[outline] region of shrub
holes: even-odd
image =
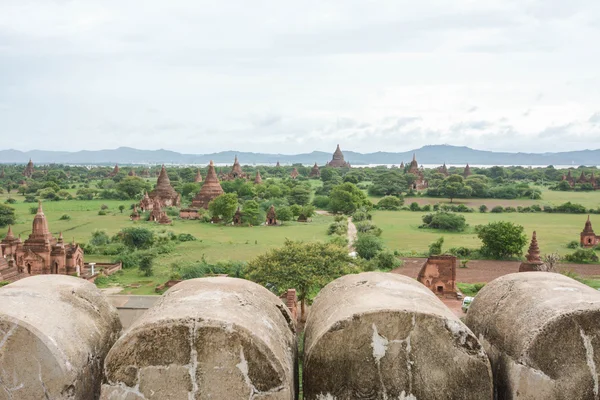
[[[488,209],[489,208],[485,205],[484,204],[480,205],[479,209],[480,213],[486,213]]]
[[[330,224],[328,228],[328,235],[335,235],[333,234],[340,235],[344,235],[347,233],[347,229],[348,229],[346,221],[338,221]]]
[[[377,208],[381,210],[391,210],[395,211],[399,210],[402,205],[403,205],[404,201],[403,199],[395,196],[386,196],[381,199],[377,205]]]
[[[331,243],[341,247],[347,247],[349,243],[347,237],[345,236],[341,236],[335,235],[337,236],[333,236],[329,241],[329,243]]]
[[[375,257],[383,248],[383,244],[380,238],[376,236],[368,234],[359,234],[356,241],[354,243],[354,247],[358,255],[362,258],[369,260]]]
[[[110,281],[108,277],[103,275],[100,275],[94,280],[94,284],[98,287],[106,287]]]
[[[181,264],[173,264],[171,267],[183,280],[199,278],[212,275],[222,274],[226,274],[229,276],[239,278],[244,278],[245,276],[246,263],[242,261],[220,261],[213,264],[209,263],[203,258],[201,261],[197,262]]]
[[[377,265],[377,269],[385,271],[389,271],[395,268],[401,264],[401,261],[396,258],[393,252],[386,250],[387,251],[382,251],[377,254],[374,260],[376,261]]]
[[[416,202],[412,202],[409,207],[410,210],[413,211],[421,211],[419,204]]]
[[[146,228],[142,227],[132,227],[130,228],[126,228],[120,231],[117,235],[123,243],[127,246],[131,248],[140,249],[145,249],[150,248],[153,244],[155,239],[154,232]]]
[[[493,207],[491,211],[491,213],[502,213],[504,212],[504,208],[503,207],[498,205],[498,206]]]
[[[276,210],[277,218],[278,220],[283,221],[289,221],[293,219],[293,214],[290,208],[291,207],[282,207]]]
[[[371,220],[372,216],[369,212],[363,209],[359,209],[361,210],[357,210],[353,215],[352,213],[352,218],[353,222],[359,222],[367,220]]]
[[[12,198],[8,198],[5,202],[5,204],[14,204],[18,201],[16,199]]]
[[[542,208],[538,205],[534,205],[530,206],[530,207],[533,212],[541,212],[542,210]]]
[[[148,277],[153,275],[153,270],[154,256],[150,254],[144,254],[140,259],[139,264],[139,268],[140,272],[142,272],[144,276]]]
[[[182,233],[177,236],[177,240],[181,242],[185,242],[198,240],[192,235],[187,233],[186,233]]]
[[[429,255],[438,255],[442,254],[442,248],[444,241],[444,237],[440,237],[439,239],[429,245]]]
[[[587,209],[582,205],[574,203],[568,202],[556,207],[555,212],[563,213],[567,213],[582,214],[587,212]]]
[[[476,251],[465,247],[458,247],[456,248],[450,248],[447,252],[458,257],[464,258],[465,257],[469,257]]]
[[[107,215],[107,212],[104,210],[99,210],[98,213],[99,216],[103,216]]]
[[[573,240],[568,243],[566,247],[570,249],[576,249],[580,247],[580,243],[577,241]]]
[[[426,204],[428,205],[424,205],[421,209],[421,211],[427,212],[431,211],[432,208],[430,204]]]
[[[38,207],[36,206],[31,207],[29,208],[30,214],[36,214],[38,210]]]
[[[513,213],[517,211],[514,207],[510,206],[508,206],[504,208],[504,212],[509,213]]]
[[[593,249],[578,249],[573,254],[569,254],[564,257],[566,261],[571,262],[579,263],[596,262],[600,260]]]
[[[368,221],[363,221],[356,223],[356,228],[358,233],[366,233],[371,234],[375,236],[380,236],[382,232],[381,228],[378,228],[375,224],[370,221],[366,220]]]
[[[58,219],[61,220],[70,220],[71,218],[68,214],[64,214]]]
[[[34,203],[38,201],[34,195],[26,195],[24,201],[26,203]]]
[[[109,243],[109,237],[105,231],[101,230],[95,230],[92,232],[92,236],[89,242],[90,245],[95,246],[103,246]]]
[[[102,204],[100,208],[102,209],[100,210],[107,210],[109,208],[106,204]]]
[[[460,232],[464,231],[467,225],[466,221],[464,216],[457,214],[445,212],[441,211],[434,214],[428,214],[423,216],[422,219],[424,223],[423,227],[452,231]]]

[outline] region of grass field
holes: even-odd
[[[510,200],[500,199],[481,199],[477,198],[461,199],[454,199],[452,204],[463,204],[472,208],[478,209],[480,205],[485,204],[490,209],[497,205],[517,207],[517,206],[546,205],[558,205],[569,202],[581,204],[589,209],[594,209],[600,207],[600,191],[592,192],[573,192],[553,191],[541,186],[535,186],[542,191],[542,199],[538,200],[524,199],[514,199]],[[405,206],[413,202],[417,202],[421,205],[432,204],[450,204],[450,200],[445,198],[423,197],[405,197]],[[369,199],[375,204],[381,199],[377,197],[369,196]]]
[[[115,277],[119,284],[125,286],[132,284],[139,287],[126,287],[125,292],[135,294],[152,294],[155,286],[168,280],[171,274],[170,266],[175,262],[197,261],[205,257],[208,261],[231,260],[248,260],[272,248],[281,246],[286,238],[309,241],[327,241],[326,228],[333,220],[332,216],[317,215],[307,224],[290,222],[278,227],[236,227],[201,223],[197,221],[183,221],[175,219],[171,226],[162,226],[146,222],[133,222],[128,219],[130,201],[98,200],[85,201],[71,200],[54,202],[48,201],[43,204],[50,230],[56,235],[62,231],[66,241],[74,240],[79,243],[87,243],[93,231],[97,229],[106,231],[110,237],[123,228],[139,224],[158,231],[166,229],[177,233],[190,233],[199,240],[179,244],[172,253],[159,257],[155,263],[155,275],[149,278],[142,277],[137,270],[127,270]],[[535,214],[506,213],[502,214],[478,213],[464,214],[470,227],[465,233],[453,233],[419,229],[423,212],[397,211],[373,211],[373,220],[383,231],[382,238],[389,249],[419,255],[426,252],[429,244],[441,236],[445,238],[444,248],[463,246],[473,248],[480,247],[480,242],[473,230],[474,225],[495,221],[506,220],[523,225],[528,235],[536,229],[542,253],[557,251],[562,254],[572,252],[565,247],[569,241],[577,240],[585,222],[585,215],[539,213]],[[538,201],[522,200],[504,200],[508,205],[541,204],[559,204],[569,201],[580,203],[590,208],[600,205],[600,193],[555,192],[544,190],[543,199]],[[33,216],[29,209],[38,205],[23,202],[23,196],[11,193],[18,203],[10,205],[16,210],[17,221],[12,230],[26,239],[30,233]],[[86,257],[86,261],[110,261],[113,257],[93,254]],[[467,202],[471,207],[489,203],[489,199],[471,200]],[[413,199],[434,203],[447,200],[418,197]],[[97,213],[103,204],[108,206],[107,215],[101,216]],[[8,199],[8,194],[1,194],[0,203]],[[71,220],[60,220],[63,214],[69,215]],[[310,181],[313,187],[319,185],[321,181]],[[119,205],[123,205],[127,208],[120,214]],[[413,198],[407,198],[405,203],[410,203]]]
[[[441,236],[445,237],[444,249],[461,246],[472,248],[479,248],[481,243],[474,231],[475,225],[498,221],[509,221],[524,226],[526,233],[529,237],[535,229],[542,254],[557,251],[562,255],[574,251],[566,247],[567,243],[573,240],[579,240],[579,235],[584,226],[587,216],[579,214],[518,213],[504,213],[500,214],[486,213],[463,213],[469,226],[468,230],[462,233],[446,232],[430,229],[418,229],[422,222],[421,217],[427,213],[421,212],[399,211],[378,211],[373,214],[373,222],[383,230],[382,239],[389,248],[405,252],[414,250],[414,255],[426,253],[429,244]],[[600,216],[597,223],[600,224]]]
[[[125,285],[132,284],[142,284],[140,288],[126,289],[126,293],[139,294],[152,294],[155,286],[168,280],[171,274],[170,265],[175,262],[197,261],[204,257],[209,261],[232,260],[248,260],[268,250],[282,245],[286,239],[310,241],[327,241],[327,227],[334,219],[329,216],[315,215],[310,223],[286,222],[283,226],[273,227],[260,226],[254,227],[236,227],[202,223],[195,221],[174,220],[171,226],[163,226],[147,222],[133,222],[129,220],[129,201],[93,200],[89,201],[71,200],[70,201],[44,202],[43,207],[51,231],[56,237],[61,231],[67,241],[74,240],[79,243],[87,243],[95,229],[106,231],[110,237],[125,227],[140,225],[159,231],[165,229],[178,233],[189,233],[196,237],[197,241],[185,242],[178,245],[174,252],[160,257],[155,262],[155,275],[148,278],[140,276],[138,270],[126,270],[118,276],[118,283]],[[13,197],[19,201],[11,206],[16,210],[17,222],[13,227],[14,235],[21,234],[24,241],[30,233],[34,215],[30,211],[31,207],[37,207],[37,203],[23,203],[23,197],[13,193]],[[86,261],[98,262],[109,261],[114,257],[94,254],[86,256]],[[97,213],[103,204],[108,206],[107,215],[101,216]],[[127,207],[122,214],[117,207],[122,204]],[[63,214],[69,215],[71,220],[59,220]],[[8,197],[5,193],[0,198],[1,203]],[[5,235],[5,228],[0,235]]]

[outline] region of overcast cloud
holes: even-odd
[[[206,153],[224,150],[295,153],[317,150],[332,151],[339,142],[343,149],[365,152],[380,151],[404,151],[430,144],[465,145],[480,149],[540,152],[600,148],[600,0],[457,0],[305,1],[96,0],[0,0],[0,148],[59,150],[99,149],[126,146],[147,149],[162,148],[189,153]]]

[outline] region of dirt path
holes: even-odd
[[[353,245],[357,237],[357,229],[355,225],[352,221],[352,217],[348,217],[347,221],[348,223],[347,235],[348,239],[348,245],[350,250],[354,252],[354,248]]]

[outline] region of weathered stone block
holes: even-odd
[[[418,400],[455,399],[492,400],[493,388],[489,360],[475,336],[429,289],[410,278],[394,274],[369,272],[340,278],[326,286],[315,299],[308,318],[305,334],[303,384],[305,400],[387,399]]]
[[[204,278],[185,281],[175,285],[120,338],[107,356],[105,364],[105,383],[102,388],[102,399],[122,400],[153,399],[256,399],[290,400],[295,398],[297,390],[295,325],[287,308],[279,298],[261,286],[245,280],[230,278]]]
[[[57,399],[99,399],[104,358],[120,334],[121,328],[117,311],[94,285],[83,279],[60,275],[40,275],[20,280],[0,289],[0,400]]]
[[[479,338],[490,357],[498,399],[570,399],[599,399],[600,347],[600,292],[560,274],[543,272],[528,272],[526,273],[505,275],[487,284],[478,294],[471,305],[467,315],[466,323]]]

